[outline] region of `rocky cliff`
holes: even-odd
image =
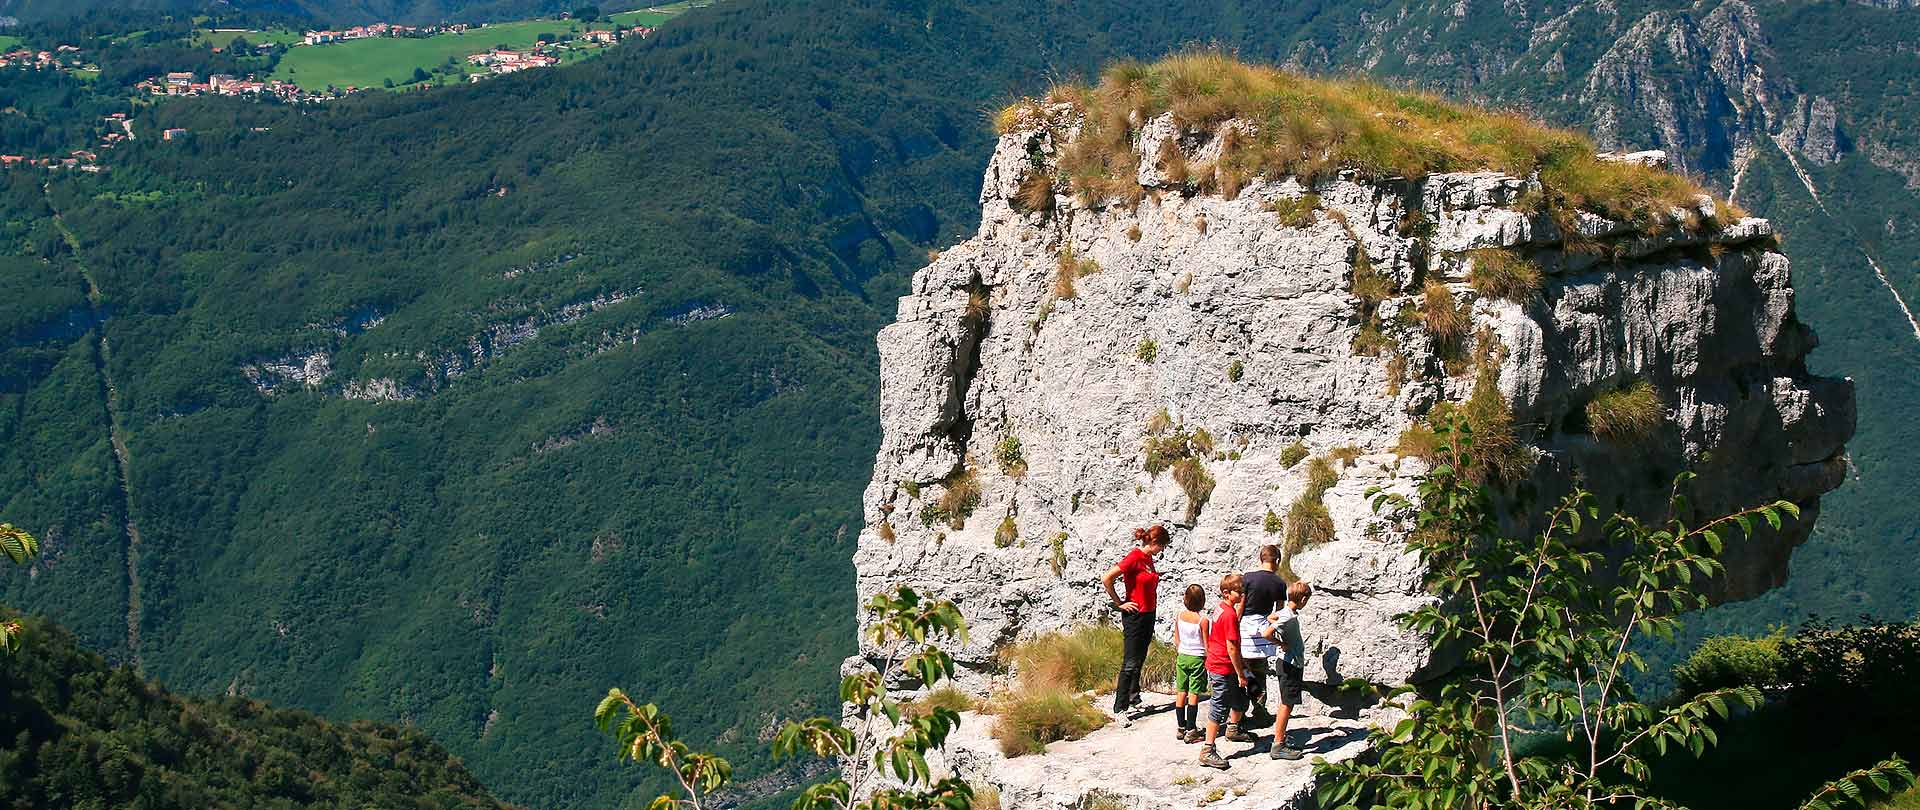
[[[1405,433],[1441,402],[1467,400],[1479,378],[1495,386],[1526,446],[1525,479],[1508,492],[1521,504],[1553,497],[1578,477],[1608,506],[1649,514],[1663,508],[1670,480],[1684,468],[1698,471],[1693,503],[1704,513],[1781,497],[1801,503],[1806,519],[1729,552],[1722,597],[1747,597],[1780,583],[1789,551],[1807,535],[1821,495],[1842,482],[1854,414],[1851,382],[1809,375],[1803,360],[1816,338],[1795,316],[1788,266],[1768,222],[1720,209],[1705,195],[1656,226],[1636,226],[1585,212],[1555,220],[1527,202],[1539,181],[1489,172],[1431,174],[1416,181],[1331,173],[1314,182],[1252,179],[1231,194],[1199,190],[1181,174],[1217,160],[1240,121],[1196,132],[1163,115],[1137,128],[1139,203],[1087,199],[1052,179],[1082,122],[1065,106],[1023,120],[1001,139],[985,174],[980,232],[919,271],[894,323],[880,334],[882,438],[856,558],[861,597],[898,583],[957,600],[973,627],[972,641],[958,653],[968,688],[986,689],[998,647],[1027,635],[1108,618],[1097,579],[1131,547],[1131,528],[1163,522],[1175,540],[1160,562],[1165,593],[1250,567],[1259,545],[1289,541],[1289,567],[1320,590],[1306,621],[1310,682],[1408,682],[1432,666],[1430,651],[1392,619],[1428,599],[1399,528],[1369,509],[1369,488],[1411,491],[1424,462],[1396,452]],[[1590,400],[1647,384],[1659,399],[1659,427],[1637,440],[1597,437],[1584,418]],[[1519,256],[1544,273],[1536,294],[1501,297],[1480,294],[1467,280],[1494,252]],[[1452,345],[1419,318],[1433,296],[1453,296],[1467,336]],[[1354,289],[1363,275],[1390,288],[1365,300]],[[1330,527],[1329,532],[1289,530],[1294,520]],[[1329,487],[1309,482],[1330,468],[1339,478]]]

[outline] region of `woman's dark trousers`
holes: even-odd
[[[1119,672],[1114,701],[1114,712],[1126,712],[1140,692],[1141,672],[1148,652],[1155,625],[1155,613],[1147,611],[1122,612],[1123,659]]]

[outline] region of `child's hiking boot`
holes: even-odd
[[[1248,743],[1257,741],[1257,737],[1243,730],[1239,724],[1229,724],[1222,736],[1229,741],[1244,743]]]
[[[1182,727],[1176,727],[1176,742],[1187,742],[1192,730]]]
[[[1184,743],[1191,744],[1203,742],[1205,738],[1204,732],[1197,728],[1190,728],[1185,731]]]
[[[1304,752],[1284,742],[1275,744],[1270,753],[1270,758],[1276,760],[1299,760],[1304,756]]]
[[[1220,756],[1214,746],[1209,745],[1204,748],[1199,759],[1199,764],[1203,767],[1207,767],[1222,770],[1228,769],[1229,765],[1225,759]]]

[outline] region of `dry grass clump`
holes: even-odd
[[[1047,742],[1079,739],[1107,724],[1110,716],[1090,704],[1088,700],[1074,692],[1057,688],[1044,688],[1013,693],[993,702],[992,710],[995,715],[993,735],[1005,756],[1014,757],[1045,752]]]
[[[1393,295],[1393,285],[1392,279],[1377,270],[1364,248],[1356,242],[1351,281],[1351,292],[1362,301],[1363,311],[1370,313],[1380,304]]]
[[[1002,797],[998,788],[991,785],[970,785],[973,794],[971,804],[972,810],[1002,810]]]
[[[1401,351],[1393,351],[1386,365],[1386,394],[1390,397],[1398,397],[1407,378],[1408,362],[1406,357]]]
[[[1060,164],[1069,181],[1088,198],[1135,195],[1138,155],[1132,150],[1136,127],[1167,111],[1184,131],[1205,131],[1236,117],[1254,123],[1253,134],[1240,133],[1212,170],[1216,176],[1300,177],[1309,181],[1340,168],[1352,168],[1369,177],[1418,179],[1439,171],[1496,170],[1523,177],[1537,173],[1547,191],[1542,201],[1550,210],[1585,209],[1648,227],[1672,221],[1671,209],[1691,205],[1702,189],[1678,174],[1636,164],[1601,161],[1588,137],[1546,126],[1520,115],[1455,104],[1432,94],[1393,88],[1358,79],[1313,79],[1275,68],[1250,65],[1214,50],[1177,54],[1150,64],[1124,60],[1107,68],[1098,85],[1060,88],[1056,97],[1074,100],[1086,117],[1080,135],[1065,151]],[[1017,125],[1022,116],[1016,112],[1001,119]]]
[[[1019,539],[1017,524],[1013,515],[1008,513],[996,528],[994,539],[995,548],[1007,548],[1013,546]]]
[[[1442,402],[1435,406],[1426,424],[1416,424],[1402,433],[1395,452],[1403,457],[1417,457],[1434,463],[1445,449],[1431,424],[1457,415],[1471,433],[1472,442],[1466,458],[1460,459],[1473,479],[1484,482],[1507,482],[1519,480],[1529,473],[1533,460],[1532,455],[1519,439],[1511,409],[1497,385],[1498,364],[1502,350],[1493,336],[1483,331],[1477,339],[1482,344],[1481,355],[1477,360],[1478,372],[1474,387],[1465,403]]]
[[[1618,444],[1637,444],[1651,438],[1657,432],[1665,417],[1664,407],[1653,387],[1643,379],[1624,389],[1603,392],[1592,399],[1585,408],[1588,427],[1595,437],[1606,442]]]
[[[1057,257],[1055,281],[1053,291],[1056,298],[1069,299],[1078,296],[1075,284],[1077,279],[1100,272],[1101,268],[1097,262],[1091,259],[1078,258],[1070,247],[1062,250]]]
[[[1304,228],[1316,223],[1316,212],[1320,206],[1320,197],[1316,194],[1308,193],[1299,197],[1285,198],[1277,198],[1269,201],[1266,206],[1268,210],[1274,213],[1279,224],[1293,228]]]
[[[1129,225],[1125,234],[1129,241],[1138,242],[1142,237],[1142,232],[1137,223]]]
[[[1325,504],[1321,500],[1302,497],[1292,504],[1286,517],[1283,549],[1285,557],[1289,559],[1304,549],[1331,541],[1335,534],[1335,528]]]
[[[1307,486],[1303,496],[1315,500],[1321,499],[1325,492],[1329,490],[1338,483],[1339,474],[1325,458],[1315,458],[1307,464]]]
[[[876,533],[881,540],[889,544],[894,542],[896,538],[895,530],[890,521],[884,520],[877,525]]]
[[[948,683],[929,692],[920,698],[905,702],[901,706],[902,715],[908,718],[917,718],[929,715],[938,709],[947,709],[957,712],[971,711],[977,706],[977,702],[972,696]]]
[[[1430,279],[1425,284],[1419,312],[1424,327],[1443,355],[1452,353],[1450,349],[1457,347],[1467,334],[1471,323],[1470,309],[1455,298],[1451,290],[1445,283]]]
[[[1506,249],[1482,249],[1469,252],[1471,263],[1468,280],[1474,290],[1484,296],[1524,303],[1538,293],[1542,283],[1542,272],[1535,264]]]
[[[1364,452],[1360,447],[1353,445],[1345,445],[1329,451],[1328,457],[1340,463],[1342,469],[1350,469],[1354,463]]]
[[[923,508],[921,515],[922,523],[929,526],[937,522],[943,522],[956,530],[963,529],[966,520],[978,506],[981,498],[981,492],[972,467],[967,466],[944,481],[944,489],[938,501]]]
[[[1001,659],[1017,676],[1016,686],[1019,691],[1032,691],[1053,688],[1078,692],[1111,690],[1122,660],[1123,642],[1121,630],[1116,624],[1085,625],[1066,631],[1050,633],[1015,643],[1002,651]],[[1143,688],[1169,685],[1173,676],[1173,656],[1171,648],[1159,639],[1154,639],[1141,675]]]
[[[1171,468],[1174,481],[1181,486],[1189,501],[1185,521],[1190,524],[1194,522],[1202,509],[1208,501],[1215,486],[1215,481],[1199,459],[1189,457],[1178,462]]]
[[[1290,468],[1307,458],[1309,451],[1302,441],[1297,441],[1282,449],[1280,460],[1284,468]]]
[[[1350,343],[1350,350],[1357,356],[1376,357],[1400,346],[1397,341],[1383,332],[1377,318],[1369,318],[1363,322]]]
[[[1050,548],[1049,565],[1053,573],[1057,577],[1062,575],[1067,562],[1067,557],[1065,549],[1065,543],[1068,538],[1067,532],[1058,532],[1051,538],[1049,544]]]
[[[1055,204],[1054,178],[1045,171],[1033,170],[1019,183],[1015,195],[1009,202],[1022,213],[1044,213],[1052,211]]]

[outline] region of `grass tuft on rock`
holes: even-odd
[[[1642,443],[1652,438],[1664,420],[1664,406],[1652,386],[1642,379],[1623,389],[1604,392],[1590,400],[1585,408],[1587,424],[1594,436],[1604,442],[1627,445]]]
[[[1541,289],[1543,274],[1537,265],[1508,249],[1483,249],[1470,252],[1469,282],[1475,291],[1484,296],[1523,303],[1532,299]]]
[[[1280,461],[1285,468],[1291,468],[1308,457],[1309,451],[1302,441],[1297,440],[1281,450]]]
[[[1097,85],[1060,87],[1057,97],[1074,101],[1084,119],[1079,135],[1063,152],[1061,168],[1083,199],[1136,198],[1138,158],[1133,146],[1139,127],[1163,113],[1171,113],[1176,125],[1187,131],[1212,131],[1231,119],[1251,122],[1252,132],[1241,130],[1213,168],[1215,176],[1318,179],[1345,167],[1373,179],[1400,177],[1417,180],[1441,171],[1492,170],[1523,177],[1537,173],[1544,188],[1541,202],[1550,213],[1582,209],[1649,228],[1673,222],[1673,209],[1691,206],[1703,189],[1680,174],[1633,163],[1602,161],[1592,140],[1574,132],[1552,128],[1525,116],[1454,103],[1434,94],[1390,87],[1360,79],[1318,79],[1271,67],[1247,64],[1219,51],[1190,51],[1149,63],[1121,60],[1106,69]],[[1023,113],[1003,114],[1001,121],[1018,125]]]
[[[1274,213],[1279,224],[1292,228],[1307,228],[1317,221],[1316,212],[1320,206],[1320,199],[1317,194],[1309,193],[1298,197],[1285,197],[1273,199],[1266,204],[1267,209]]]
[[[1087,699],[1074,692],[1057,688],[1014,692],[993,703],[993,735],[1005,757],[1044,753],[1048,742],[1079,739],[1107,724],[1109,716],[1089,703]]]

